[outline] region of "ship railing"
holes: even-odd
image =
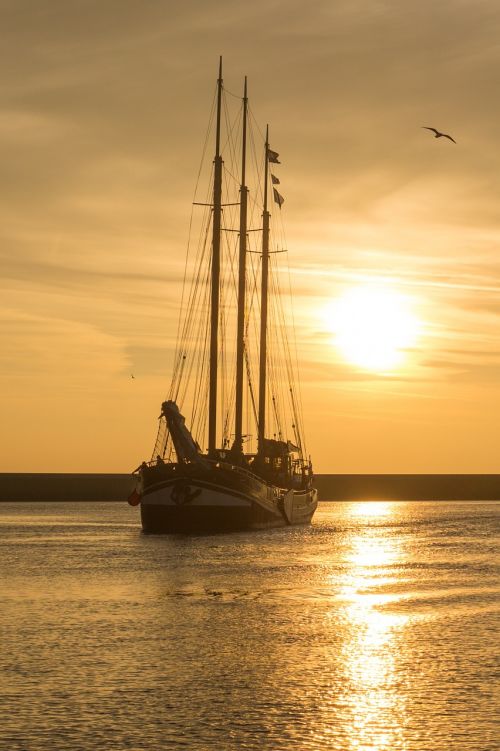
[[[216,468],[232,471],[234,471],[243,476],[263,482],[272,487],[274,484],[247,468],[228,462],[218,459],[209,459],[206,457],[202,457],[204,462]],[[142,468],[148,467],[165,466],[176,466],[178,462],[151,460],[147,462],[145,461],[138,467],[137,467],[133,474],[138,474]],[[194,462],[187,465],[196,466]]]

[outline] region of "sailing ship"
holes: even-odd
[[[269,128],[256,146],[254,120],[248,102],[246,77],[235,120],[231,120],[223,81],[221,57],[210,126],[215,133],[215,158],[211,161],[208,200],[193,202],[193,213],[201,210],[200,235],[192,271],[185,271],[183,296],[170,393],[162,405],[157,437],[151,460],[136,469],[137,485],[128,502],[139,505],[144,533],[207,532],[275,527],[310,523],[317,505],[311,459],[306,454],[297,380],[297,358],[293,359],[290,341],[291,318],[285,313],[282,303],[283,276],[277,262],[285,252],[279,232],[274,232],[268,204],[272,195],[280,220],[283,198],[275,186],[280,182],[269,166],[280,164],[279,155],[269,147]],[[248,185],[250,147],[258,187],[251,192]]]

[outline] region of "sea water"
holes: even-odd
[[[0,517],[1,602],[0,747],[13,751],[192,749],[196,751],[224,751],[232,749],[379,751],[492,751],[499,747],[495,724],[499,708],[497,647],[499,620],[498,542],[500,503],[429,503],[361,502],[321,504],[311,526],[215,536],[146,536],[141,533],[137,509],[115,503],[61,504],[1,504]]]

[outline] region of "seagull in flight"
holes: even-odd
[[[450,135],[443,133],[439,131],[435,128],[427,126],[422,126],[422,128],[427,129],[435,133],[435,138],[437,138],[444,137],[450,140],[454,143],[456,144],[456,142]]]

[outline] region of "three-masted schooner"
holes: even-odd
[[[269,128],[259,158],[255,147],[253,166],[262,187],[256,190],[252,203],[247,182],[247,152],[250,121],[246,77],[242,105],[238,115],[238,149],[234,143],[236,124],[230,121],[224,96],[221,59],[214,102],[215,150],[208,201],[192,204],[206,207],[195,265],[186,304],[181,314],[170,395],[162,404],[158,434],[151,461],[145,462],[136,470],[137,486],[129,501],[133,506],[140,503],[142,526],[145,533],[207,532],[280,526],[309,523],[318,504],[310,457],[306,459],[295,364],[290,355],[289,334],[290,324],[281,307],[280,274],[272,264],[284,248],[271,249],[271,214],[267,204],[271,193],[280,210],[284,200],[275,187],[279,180],[270,170],[270,164],[279,164],[278,154],[269,148]],[[258,227],[249,227],[249,220],[257,217]],[[223,115],[227,132],[222,141]],[[223,186],[234,195],[223,196]],[[239,185],[233,178],[240,168]],[[189,429],[181,411],[189,418]],[[237,227],[229,226],[233,216]]]

